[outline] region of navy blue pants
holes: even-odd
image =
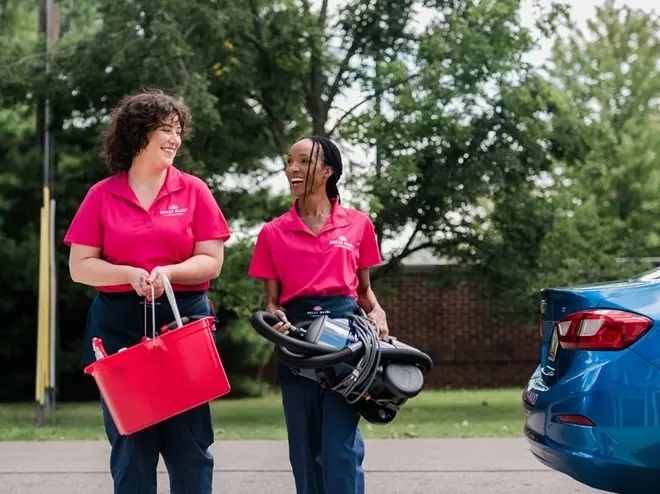
[[[282,393],[282,398],[289,445],[289,456],[294,476],[297,494],[364,494],[364,471],[362,465],[365,453],[364,441],[358,427],[360,416],[355,406],[346,402],[345,398],[336,392],[323,389],[316,381],[296,374],[281,362],[278,366],[278,378]],[[333,297],[296,300],[285,306],[288,321],[295,323],[323,315],[338,318],[355,313],[357,306],[352,298]]]
[[[110,467],[114,485],[114,494],[157,494],[156,470],[161,453],[169,474],[171,494],[212,494],[212,483],[214,459],[209,449],[214,441],[210,407],[206,404],[131,435],[120,436],[102,399],[101,404],[106,433],[111,446]],[[144,299],[133,293],[127,294],[99,294],[93,301],[88,316],[83,355],[84,363],[92,362],[91,339],[96,336],[100,337],[108,354],[116,353],[120,348],[138,344],[144,334]],[[214,315],[205,292],[188,293],[176,292],[175,296],[181,316],[203,316]],[[156,329],[173,321],[174,317],[166,297],[162,297],[155,301]],[[147,304],[147,316],[148,334],[151,335],[151,305]]]

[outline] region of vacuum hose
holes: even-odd
[[[358,340],[341,349],[313,343],[278,332],[273,326],[282,321],[276,316],[264,311],[257,311],[252,316],[251,323],[255,330],[263,337],[276,344],[275,353],[282,363],[291,367],[303,369],[318,369],[332,367],[346,362],[355,369],[331,388],[344,396],[349,403],[355,403],[363,398],[378,375],[382,362],[417,366],[424,375],[431,370],[433,364],[431,358],[423,352],[408,346],[401,348],[392,342],[381,342],[378,337],[378,333],[372,321],[365,316],[353,315],[346,317],[351,320]],[[290,333],[302,335],[313,320],[291,328]]]
[[[262,311],[256,311],[251,318],[251,323],[255,330],[262,336],[277,345],[286,347],[298,353],[313,355],[333,354],[337,351],[335,348],[325,347],[307,342],[297,338],[294,338],[279,332],[272,327],[281,321],[278,317],[268,312]],[[294,332],[305,327],[303,324],[293,330]]]

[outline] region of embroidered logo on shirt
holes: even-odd
[[[349,250],[353,250],[354,246],[348,240],[345,236],[339,236],[336,240],[332,240],[331,239],[330,244],[335,246],[337,247],[344,248]]]
[[[160,215],[167,216],[180,216],[184,214],[188,209],[189,208],[181,208],[179,205],[175,204],[170,204],[166,210],[162,210],[160,211]]]

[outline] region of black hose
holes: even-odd
[[[358,356],[358,352],[354,351],[349,347],[344,348],[331,354],[310,356],[295,354],[285,347],[277,346],[274,351],[280,360],[287,365],[300,368],[318,368],[327,367],[346,362],[356,356]],[[433,362],[429,356],[419,351],[399,348],[385,348],[381,347],[381,360],[386,360],[391,363],[410,365],[418,366],[424,375],[428,374],[433,366]]]
[[[315,344],[291,337],[277,331],[271,327],[281,321],[277,316],[265,311],[256,311],[251,318],[251,324],[257,332],[270,341],[289,350],[289,354],[281,353],[287,361],[297,362],[290,364],[282,360],[285,364],[303,368],[316,368],[325,367],[346,361],[356,355],[359,349],[347,347],[341,349]],[[428,355],[418,350],[410,348],[389,348],[381,346],[380,350],[381,360],[385,359],[394,363],[413,365],[419,366],[423,373],[427,374],[433,368],[433,361]],[[327,359],[316,359],[317,356],[327,356]]]
[[[281,321],[277,316],[265,311],[256,311],[251,318],[251,323],[254,328],[260,335],[279,346],[285,347],[294,352],[315,355],[324,355],[336,353],[338,351],[336,348],[328,347],[307,342],[281,333],[272,327]]]
[[[276,346],[275,351],[276,356],[285,364],[293,367],[310,369],[311,368],[322,368],[334,366],[348,361],[355,357],[356,353],[350,347],[346,347],[332,354],[320,355],[310,357],[306,356],[297,355],[293,353],[285,347],[280,346]]]

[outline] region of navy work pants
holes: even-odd
[[[364,494],[364,471],[362,465],[365,453],[364,441],[358,427],[360,416],[355,405],[349,404],[341,394],[323,389],[316,381],[296,374],[281,362],[278,367],[278,379],[280,384],[289,444],[289,456],[294,476],[297,494]],[[323,315],[338,318],[355,313],[357,306],[353,299],[345,297],[298,299],[285,307],[288,321],[295,323]]]
[[[156,470],[161,454],[169,473],[171,494],[211,494],[214,459],[209,449],[214,441],[210,407],[206,404],[131,435],[123,436],[119,434],[105,404],[101,401],[103,417],[108,439],[111,445],[110,467],[114,485],[114,494],[157,494]],[[93,361],[91,339],[96,336],[100,337],[108,354],[113,354],[121,348],[139,343],[144,335],[144,299],[134,293],[100,294],[95,298],[89,311],[85,336],[84,363]],[[175,296],[181,317],[214,315],[206,293],[199,292],[188,293],[176,292]],[[155,301],[156,329],[173,321],[174,317],[166,296]],[[147,318],[148,336],[152,334],[152,318],[151,305],[147,304]]]

